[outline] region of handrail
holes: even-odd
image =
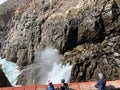
[[[98,89],[94,87],[94,86],[96,82],[79,82],[75,83],[68,83],[70,90],[98,90]],[[6,87],[0,88],[0,90],[47,90],[47,85],[36,85],[32,86],[26,86],[12,87]],[[120,80],[117,80],[113,81],[107,81],[106,88],[106,90],[120,90]],[[57,88],[59,89],[57,90],[59,90],[61,84],[54,84],[54,87]]]

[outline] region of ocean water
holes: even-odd
[[[20,72],[19,68],[15,63],[8,61],[4,59],[1,59],[0,57],[0,64],[2,64],[2,69],[8,79],[12,85],[12,86],[16,86],[17,79],[18,75],[20,75],[21,72]]]

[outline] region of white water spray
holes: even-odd
[[[37,53],[37,57],[36,55],[37,59],[36,57],[36,62],[38,62],[42,63],[43,67],[41,67],[45,69],[43,70],[47,72],[45,72],[44,80],[42,80],[42,83],[45,83],[46,84],[48,80],[50,80],[54,83],[61,83],[61,79],[65,79],[66,82],[69,82],[70,77],[71,73],[72,66],[68,64],[66,65],[62,65],[62,63],[60,59],[60,55],[57,49],[51,48],[46,48],[46,49],[41,52],[42,51],[38,52]],[[40,82],[41,83],[41,79]]]
[[[46,80],[50,80],[54,83],[60,83],[61,81],[61,79],[65,79],[66,82],[69,82],[70,78],[70,77],[72,66],[68,66],[70,65],[68,64],[65,66],[62,65],[62,63],[58,64],[54,63],[54,69],[51,70],[48,75],[48,79]]]
[[[4,60],[6,59],[1,59],[0,57],[0,64],[2,64],[2,69],[8,79],[12,85],[13,86],[15,86],[17,81],[17,78],[20,73],[19,68],[15,63]]]
[[[54,84],[61,83],[61,79],[65,79],[67,83],[68,82],[69,82],[70,77],[71,73],[72,66],[68,64],[66,65],[62,65],[61,59],[61,55],[59,54],[58,50],[57,50],[53,48],[47,48],[43,50],[41,50],[36,52],[35,57],[34,63],[32,65],[26,66],[28,67],[23,70],[23,75],[21,76],[26,76],[24,77],[26,81],[27,80],[25,83],[23,81],[23,85],[31,85],[46,84],[48,83],[48,80],[51,80]]]

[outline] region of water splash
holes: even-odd
[[[23,70],[23,73],[27,81],[25,84],[28,85],[34,85],[43,84],[47,84],[48,80],[51,80],[54,84],[59,83],[61,83],[61,79],[65,78],[64,79],[67,81],[65,82],[69,82],[70,77],[71,73],[72,66],[68,64],[66,65],[62,65],[61,59],[61,55],[60,55],[58,50],[53,48],[46,48],[43,50],[37,51],[35,55],[35,59],[33,64],[28,66],[27,67],[27,68]]]
[[[61,59],[60,56],[59,51],[57,49],[51,48],[46,48],[45,50],[37,52],[38,55],[35,57],[38,57],[34,60],[41,63],[42,63],[43,67],[46,72],[45,73],[46,76],[44,76],[44,80],[42,80],[42,84],[43,83],[47,84],[47,81],[50,80],[54,83],[60,83],[61,79],[65,78],[64,79],[67,81],[65,82],[69,82],[70,77],[71,73],[72,66],[68,64],[66,65],[62,65],[62,63],[60,59]],[[41,79],[40,82],[41,84]]]
[[[61,79],[65,79],[66,82],[69,82],[70,79],[72,66],[71,66],[68,64],[64,66],[64,65],[61,64],[63,63],[58,64],[54,63],[54,69],[51,70],[48,75],[48,80],[50,80],[54,83],[60,83],[61,81]]]

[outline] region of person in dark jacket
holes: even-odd
[[[68,85],[69,84],[65,83],[65,79],[62,79],[61,81],[61,85],[60,90],[70,90],[68,89]]]
[[[50,80],[48,82],[48,89],[46,90],[55,90],[54,87],[54,86]]]
[[[97,90],[105,90],[106,84],[106,79],[104,79],[104,77],[102,73],[100,73],[98,74],[100,79],[98,80],[95,86],[97,88],[99,89]]]

